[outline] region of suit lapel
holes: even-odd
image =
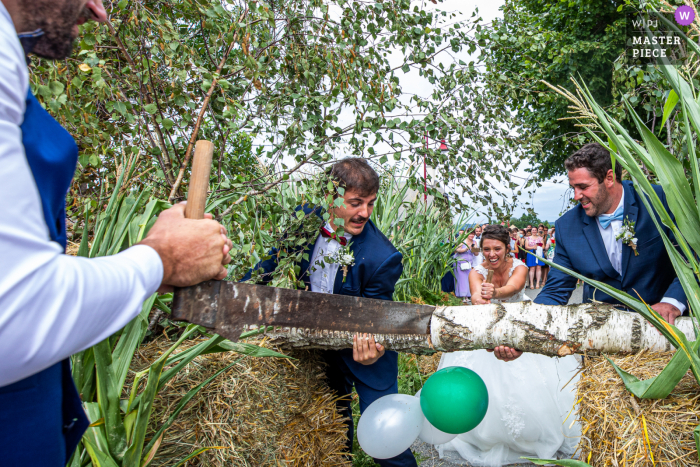
[[[612,278],[618,278],[619,275],[612,265],[609,258],[606,250],[596,221],[588,216],[584,212],[583,217],[584,228],[583,232],[593,252],[593,256],[598,263],[600,267],[606,274]]]
[[[625,198],[624,203],[624,220],[628,220],[633,226],[636,222],[638,217],[638,208],[636,205],[636,201],[634,189],[631,185],[623,184],[624,194]],[[625,244],[622,244],[622,276],[624,277],[625,273],[628,269],[629,260],[633,253],[632,248]]]

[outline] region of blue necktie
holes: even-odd
[[[602,215],[598,216],[598,220],[601,226],[605,229],[609,226],[612,221],[623,221],[623,210],[624,212],[623,206],[619,206],[612,215]]]

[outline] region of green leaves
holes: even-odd
[[[532,462],[536,465],[556,465],[566,467],[591,467],[590,465],[584,462],[576,460],[570,459],[563,459],[559,460],[555,459],[542,459],[526,457],[522,457],[522,458]]]
[[[664,130],[664,126],[669,117],[671,113],[675,108],[679,100],[678,96],[674,90],[670,90],[666,101],[664,105],[663,112],[662,120],[659,129],[659,134]]]

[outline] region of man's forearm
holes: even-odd
[[[49,252],[24,257],[23,263],[14,262],[0,278],[0,355],[7,356],[0,363],[0,387],[12,383],[46,368],[108,337],[123,327],[140,312],[143,301],[159,287],[162,279],[162,265],[156,252],[148,246],[135,246],[115,256],[91,259],[61,255],[59,248],[55,245],[53,255]]]

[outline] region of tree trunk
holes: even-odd
[[[592,304],[563,306],[538,305],[531,302],[454,307],[438,307],[431,318],[431,335],[375,335],[376,340],[384,345],[387,349],[416,354],[427,354],[440,351],[491,349],[499,345],[506,345],[524,351],[551,356],[562,356],[578,353],[630,354],[642,351],[671,351],[674,347],[660,333],[639,314],[615,310],[611,307]],[[352,347],[352,333],[281,328],[266,334],[273,343],[285,349],[339,349]],[[691,318],[678,318],[675,325],[691,340],[695,340]]]

